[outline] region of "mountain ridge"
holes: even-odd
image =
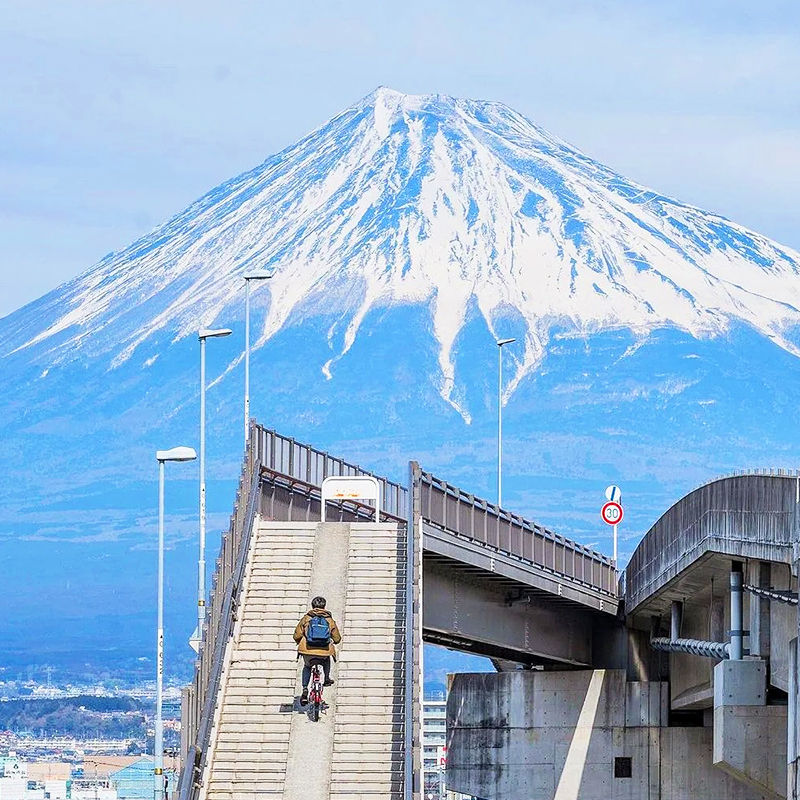
[[[551,328],[564,325],[578,335],[625,327],[643,335],[660,326],[676,326],[696,336],[718,335],[739,318],[797,356],[790,330],[800,322],[800,255],[722,217],[682,204],[623,178],[501,103],[455,99],[442,95],[407,95],[381,87],[260,165],[210,191],[161,226],[45,297],[58,300],[50,324],[33,334],[16,335],[7,316],[4,334],[17,345],[0,356],[27,351],[58,363],[78,355],[88,337],[97,355],[116,350],[109,366],[116,368],[132,357],[143,342],[171,325],[177,328],[175,340],[241,312],[237,288],[246,269],[273,268],[267,317],[252,345],[257,349],[287,323],[338,306],[347,323],[330,329],[331,357],[319,366],[327,378],[350,349],[368,310],[398,303],[428,303],[439,350],[439,392],[469,422],[471,412],[459,401],[451,352],[473,298],[491,331],[510,308],[524,319],[524,354],[510,377],[506,398],[542,359]],[[149,305],[145,322],[130,313],[130,303]],[[102,330],[117,329],[103,346]],[[62,334],[60,346],[46,348]]]

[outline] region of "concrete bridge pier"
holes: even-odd
[[[593,660],[593,668],[570,672],[553,665],[543,671],[505,671],[496,675],[459,675],[452,678],[448,711],[448,784],[451,789],[494,800],[524,797],[534,800],[686,800],[690,798],[725,798],[729,800],[800,800],[800,771],[797,758],[798,658],[796,637],[793,641],[789,665],[781,654],[786,629],[787,590],[772,591],[775,577],[785,586],[787,576],[768,562],[721,557],[692,578],[691,591],[673,586],[644,619],[631,616],[618,634],[628,638],[628,647],[618,647],[616,662]],[[646,651],[662,656],[666,671],[640,669],[650,659]],[[800,621],[792,607],[790,631],[796,635]],[[787,678],[792,682],[787,706],[781,687]],[[664,617],[669,621],[669,636],[661,634]]]

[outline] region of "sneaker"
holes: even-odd
[[[323,684],[324,687],[328,687],[333,685],[334,683],[334,681],[333,680],[329,678],[330,679],[325,680]]]
[[[308,691],[307,689],[303,689],[303,690],[300,697],[300,704],[305,706],[308,702]]]

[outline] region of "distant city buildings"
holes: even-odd
[[[421,718],[423,759],[423,800],[478,800],[467,795],[447,790],[446,781],[447,747],[446,716],[446,707],[447,703],[445,693],[427,693],[424,698]]]
[[[56,718],[51,728],[3,730],[0,722],[0,800],[153,800],[154,764],[152,756],[142,755],[149,748],[152,753],[154,681],[134,687],[112,687],[101,684],[53,684],[48,670],[46,683],[29,680],[0,680],[0,709],[25,708],[19,704],[37,700],[52,710],[54,701],[64,700],[64,709],[72,702],[77,712],[88,712],[82,703],[75,704],[75,697],[133,698],[141,702],[135,710],[127,711],[124,705],[116,705],[117,710],[103,710],[103,704],[93,704],[98,710],[89,711],[100,730],[106,722],[118,720],[120,730],[125,728],[125,720],[130,718],[134,729],[136,720],[144,719],[137,733],[118,738],[97,735],[90,729],[85,736],[62,735]],[[177,746],[180,736],[180,686],[165,687],[164,697],[166,744]],[[179,768],[177,754],[164,759],[169,793],[176,791]]]
[[[78,764],[66,762],[25,762],[12,752],[5,756],[0,756],[0,800],[151,800],[153,796],[153,778],[154,762],[151,756],[100,756],[86,759]],[[172,795],[177,787],[178,764],[174,763],[165,769],[168,793]]]

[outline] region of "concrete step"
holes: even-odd
[[[391,798],[391,792],[402,792],[402,782],[374,780],[370,781],[365,780],[363,781],[348,780],[346,781],[336,782],[336,796],[354,798],[358,792],[362,795],[371,793],[386,798]],[[330,797],[335,797],[332,791]]]
[[[370,708],[380,709],[386,713],[397,714],[404,715],[405,708],[404,699],[393,696],[385,703],[379,702],[380,696],[367,693],[345,694],[342,689],[337,696],[337,715],[345,713],[351,709],[357,708],[359,703],[366,702]]]
[[[219,733],[229,733],[241,735],[274,734],[281,734],[288,737],[290,715],[271,715],[267,718],[254,719],[255,715],[245,714],[227,714],[223,711],[220,721]],[[276,719],[280,716],[288,719]]]
[[[257,664],[250,661],[241,660],[239,652],[232,654],[232,662],[229,669],[229,677],[235,676],[240,679],[259,678],[284,678],[288,675],[293,674],[293,662],[296,654],[287,651],[288,655],[292,655],[292,658],[285,658],[282,653],[281,658],[273,659],[271,664],[269,657]]]
[[[356,696],[371,697],[381,693],[386,693],[395,696],[402,690],[403,686],[400,678],[393,682],[387,682],[384,678],[378,677],[361,677],[356,680],[351,672],[341,671],[340,692],[344,692],[346,697],[351,692]]]
[[[370,752],[359,752],[338,753],[334,752],[336,756],[334,762],[336,766],[332,768],[332,772],[335,770],[339,774],[356,771],[361,764],[378,764],[385,770],[397,769],[402,770],[404,763],[402,754],[398,754],[397,758],[392,758],[390,754],[376,751]]]
[[[207,797],[211,800],[269,800],[273,798],[283,798],[284,781],[272,780],[270,781],[256,784],[227,781],[216,781],[210,782]]]
[[[370,703],[362,709],[352,706],[347,709],[343,708],[340,704],[336,710],[336,717],[337,723],[343,725],[377,723],[403,723],[403,716],[400,711],[395,712],[391,704],[387,708],[378,704]]]
[[[266,740],[262,737],[257,738],[253,735],[245,737],[228,733],[218,739],[214,757],[219,757],[224,753],[268,752],[283,753],[288,752],[288,742],[282,737],[276,734],[271,734],[272,740]]]
[[[388,794],[384,791],[368,793],[362,792],[346,792],[340,793],[332,790],[329,796],[331,800],[338,800],[346,798],[350,800],[403,800],[403,790],[399,789]],[[269,798],[264,798],[264,800],[269,800]]]
[[[390,760],[382,762],[378,761],[365,760],[360,764],[333,762],[331,770],[332,777],[351,781],[368,780],[375,780],[375,773],[381,773],[387,782],[394,780],[402,780],[403,774],[403,762],[401,758],[396,761]]]
[[[224,751],[220,749],[215,752],[215,769],[222,771],[229,769],[235,770],[239,766],[243,772],[254,771],[260,769],[268,770],[285,768],[287,749],[283,751],[254,750],[237,752],[232,750]]]
[[[271,793],[282,797],[284,785],[283,776],[277,772],[270,775],[256,775],[250,776],[244,775],[237,778],[233,773],[227,773],[218,780],[210,781],[208,793],[209,798],[222,798],[233,797],[234,793],[251,792],[254,798],[263,798]]]
[[[262,712],[266,709],[273,709],[277,712],[280,706],[292,698],[294,694],[294,686],[281,690],[277,690],[267,694],[259,693],[237,696],[226,696],[225,703],[225,711],[234,711],[238,713],[248,713],[250,709]]]
[[[405,571],[398,566],[373,562],[369,564],[355,564],[349,566],[347,575],[348,581],[359,580],[379,579],[390,580],[400,577],[405,577]]]
[[[392,760],[403,760],[403,741],[395,735],[379,737],[377,741],[372,740],[363,742],[359,741],[349,742],[340,740],[335,743],[333,753],[343,760],[358,760],[360,754],[379,754],[383,757],[387,757],[391,754]]]
[[[404,644],[399,636],[391,634],[357,635],[349,633],[342,643],[341,648],[360,650],[375,649],[389,649],[403,652]]]

